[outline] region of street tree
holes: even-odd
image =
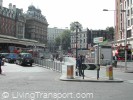
[[[73,22],[71,22],[70,26],[70,30],[72,31],[76,31],[74,30],[79,29],[80,32],[82,29],[82,24],[81,24],[77,21]]]
[[[113,40],[114,38],[114,27],[108,27],[107,26],[106,31],[110,32],[109,33],[112,37]]]
[[[62,39],[62,49],[64,50],[68,50],[69,46],[70,48],[71,39],[71,35],[70,37],[71,31],[69,30],[65,30],[62,35],[61,37],[62,37],[61,41]]]
[[[56,46],[60,47],[59,46],[61,45],[63,50],[66,50],[67,51],[70,46],[70,40],[71,42],[70,37],[71,30],[70,32],[70,30],[66,30],[64,31],[63,31],[61,35],[56,38],[55,41]]]
[[[59,46],[61,42],[60,36],[56,38],[55,37],[55,42],[56,46]]]

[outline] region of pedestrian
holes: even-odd
[[[2,63],[2,57],[0,55],[0,74],[2,74],[2,67],[1,69]]]
[[[79,76],[83,75],[82,70],[82,61],[80,57],[78,57],[77,60],[77,65],[79,73]]]
[[[117,67],[117,56],[115,54],[114,59],[114,67]]]

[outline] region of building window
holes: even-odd
[[[131,8],[131,16],[133,13],[133,8]]]
[[[127,33],[127,38],[131,37],[131,30],[128,30]]]
[[[84,38],[84,42],[85,44],[85,40]]]
[[[122,27],[122,22],[121,25],[121,30],[123,30]]]
[[[122,20],[122,12],[121,14],[121,22]]]
[[[133,25],[133,18],[131,18],[131,25]]]
[[[122,38],[122,31],[120,37],[121,35],[121,40]]]
[[[127,15],[128,16],[130,16],[130,10],[128,10]]]
[[[128,26],[130,26],[130,20],[128,20]]]
[[[129,6],[129,0],[127,0],[127,6]]]

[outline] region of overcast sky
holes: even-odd
[[[49,25],[49,27],[56,27],[61,28],[70,27],[70,23],[76,21],[77,21],[82,24],[83,28],[96,29],[104,29],[108,26],[113,26],[114,28],[114,12],[112,11],[105,12],[101,10],[106,9],[114,10],[115,8],[115,0],[3,0],[3,5],[4,7],[8,7],[9,3],[12,3],[12,5],[16,5],[17,8],[23,8],[24,11],[27,11],[29,5],[33,5],[37,8],[41,9],[43,15],[46,16],[47,21]]]

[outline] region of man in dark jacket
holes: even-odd
[[[0,74],[2,74],[2,68],[1,70],[2,61],[2,57],[0,55]]]
[[[77,66],[79,71],[79,75],[80,77],[83,73],[82,72],[82,62],[80,57],[78,57],[77,60]]]

